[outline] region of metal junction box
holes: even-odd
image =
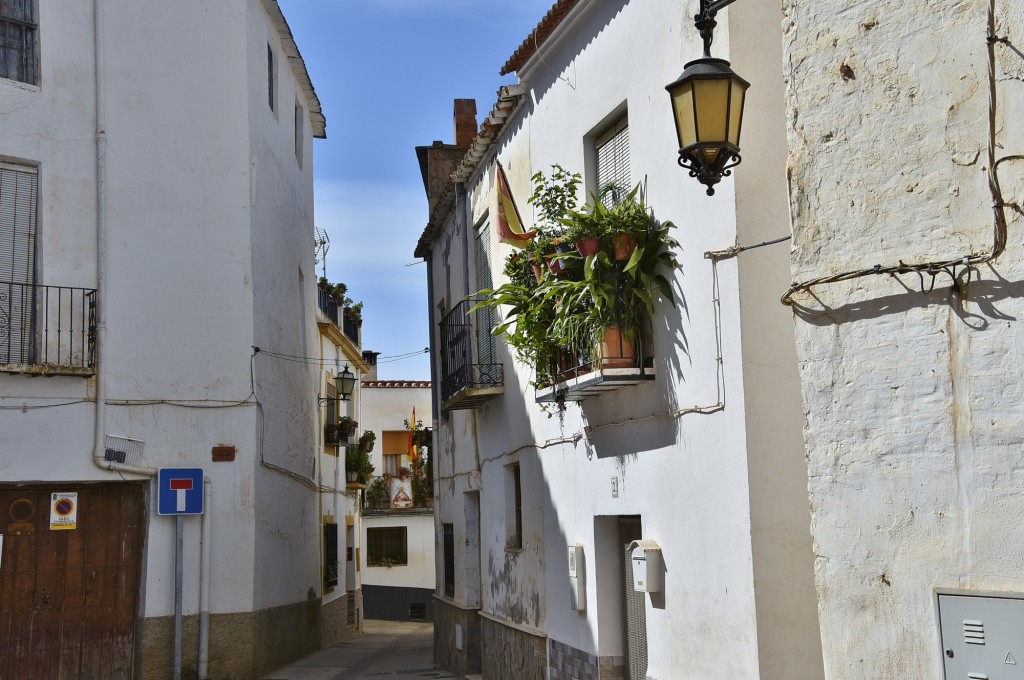
[[[1024,680],[1024,599],[1024,595],[938,594],[938,601],[942,655],[946,680]]]

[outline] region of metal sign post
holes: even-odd
[[[199,468],[160,468],[158,474],[158,514],[174,516],[176,521],[175,541],[174,646],[173,680],[181,680],[182,649],[183,554],[184,516],[203,514],[203,470]]]

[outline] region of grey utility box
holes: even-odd
[[[942,655],[946,680],[1024,680],[1024,600],[1024,596],[1010,596],[967,594],[939,594],[938,598]]]

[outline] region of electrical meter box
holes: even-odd
[[[586,601],[584,571],[584,556],[583,547],[580,543],[573,545],[569,545],[567,549],[568,557],[568,564],[571,599],[571,606],[574,611],[585,611],[586,607]]]
[[[938,594],[938,601],[942,661],[946,680],[1024,680],[1024,594],[991,595],[966,593]]]
[[[662,559],[660,546],[653,540],[645,539],[631,542],[631,558],[633,575],[634,591],[651,593],[662,591]]]

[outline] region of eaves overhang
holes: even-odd
[[[321,103],[317,95],[305,64],[291,31],[277,0],[262,0],[263,5],[277,32],[290,69],[297,80],[304,99],[309,110],[309,118],[313,136],[322,139],[326,138],[326,119],[322,109]]]
[[[514,72],[518,73],[527,62],[540,50],[559,27],[578,5],[587,4],[588,0],[558,0],[545,15],[533,30],[508,59],[499,73],[503,76]]]
[[[348,361],[349,361],[362,373],[368,372],[371,366],[363,359],[361,350],[339,329],[337,325],[329,321],[318,321],[318,326],[320,333],[335,345],[341,348]]]
[[[520,106],[528,99],[528,90],[523,84],[514,84],[501,87],[498,91],[498,98],[491,111],[480,125],[479,130],[451,177],[451,183],[436,203],[414,252],[415,257],[424,258],[429,255],[430,245],[450,215],[455,205],[455,190],[457,185],[466,182],[475,174],[502,133],[513,119]],[[417,147],[417,153],[420,159],[422,173],[426,178],[425,152],[432,147]]]

